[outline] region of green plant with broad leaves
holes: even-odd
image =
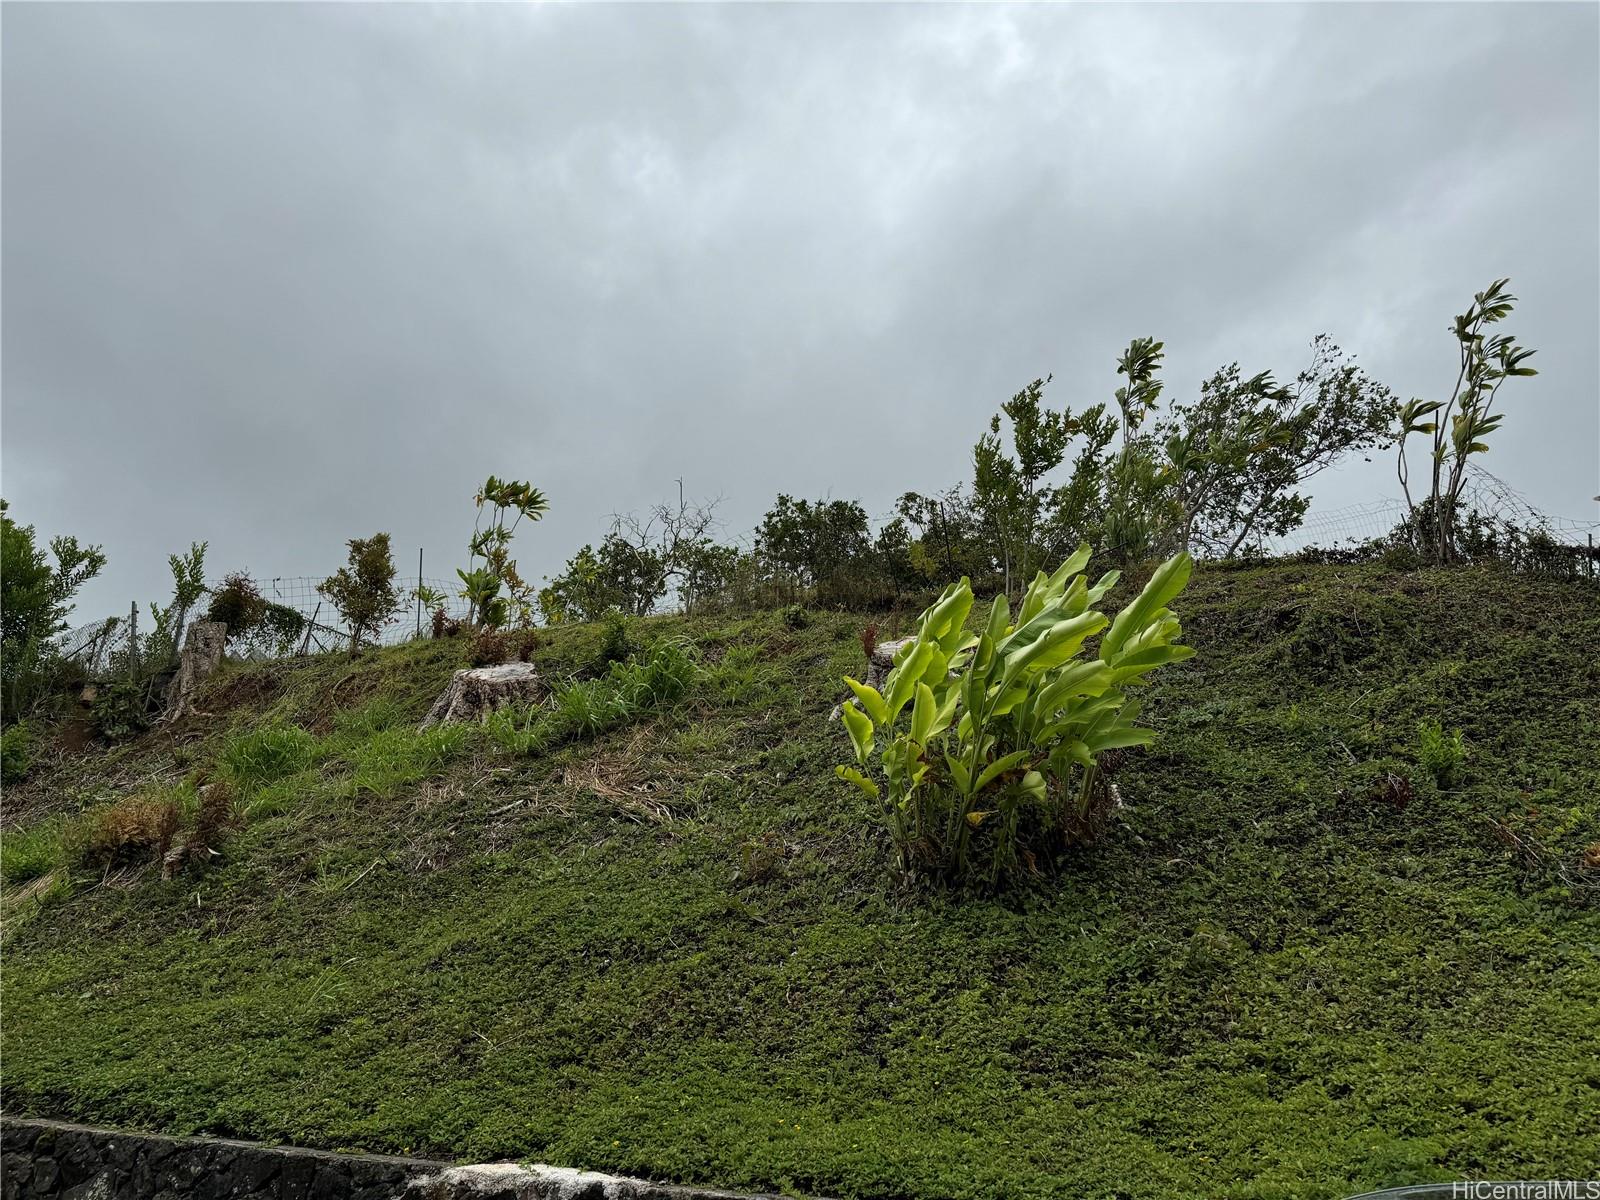
[[[516,564],[509,556],[510,540],[523,519],[538,522],[549,509],[543,492],[524,481],[501,480],[491,475],[474,496],[478,516],[469,545],[468,569],[456,569],[462,583],[461,596],[469,602],[468,623],[498,628],[515,618],[525,624],[531,619],[532,603],[531,589],[518,575]],[[490,514],[488,526],[482,524],[486,505]]]
[[[1458,382],[1447,401],[1412,399],[1399,409],[1398,474],[1412,527],[1422,538],[1417,548],[1440,564],[1461,560],[1461,496],[1467,480],[1466,471],[1471,455],[1487,453],[1489,447],[1484,439],[1497,430],[1504,416],[1492,409],[1507,378],[1535,376],[1538,370],[1524,364],[1535,352],[1518,345],[1510,334],[1492,335],[1485,328],[1508,317],[1517,299],[1506,290],[1509,280],[1502,278],[1475,295],[1467,311],[1456,317],[1452,329],[1459,345]],[[1413,433],[1430,438],[1430,490],[1413,500],[1406,449],[1408,440]]]
[[[881,691],[847,677],[855,698],[841,709],[858,764],[836,768],[837,774],[880,804],[905,871],[953,881],[979,877],[993,885],[1021,871],[1036,871],[1040,854],[1055,851],[1085,835],[1109,792],[1100,782],[1101,757],[1109,751],[1151,743],[1155,731],[1136,725],[1140,706],[1127,695],[1158,668],[1193,656],[1193,648],[1179,643],[1181,623],[1166,605],[1184,588],[1192,570],[1192,558],[1184,552],[1161,564],[1139,596],[1112,620],[1094,608],[1115,585],[1120,572],[1110,571],[1091,586],[1082,574],[1091,554],[1086,544],[1049,575],[1039,571],[1013,615],[1005,595],[996,596],[979,633],[965,627],[975,599],[968,578],[953,585],[920,618],[916,637],[900,650]],[[1085,642],[1099,633],[1098,657],[1084,658]]]
[[[1458,730],[1446,731],[1437,719],[1429,719],[1419,723],[1419,761],[1440,788],[1448,788],[1455,783],[1466,758],[1466,751],[1462,733]]]

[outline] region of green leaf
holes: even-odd
[[[951,686],[943,703],[937,711],[929,731],[929,736],[935,736],[945,731],[950,725],[953,719],[959,699],[959,691]]]
[[[1193,558],[1186,552],[1180,552],[1158,567],[1149,582],[1137,598],[1119,613],[1100,645],[1100,656],[1109,662],[1126,641],[1140,631],[1184,588],[1193,570]]]
[[[1013,752],[991,762],[981,773],[973,790],[975,794],[983,791],[986,786],[1001,775],[1029,757],[1031,752],[1027,750]]]
[[[871,718],[847,702],[841,709],[842,717],[857,754],[858,761],[864,763],[870,755],[874,746],[873,732],[874,726]]]
[[[922,620],[920,637],[930,639],[944,645],[948,640],[951,646],[945,650],[947,654],[953,651],[953,646],[959,642],[964,622],[973,602],[973,595],[969,580],[964,576],[960,582],[949,587],[939,601],[927,611]]]
[[[990,617],[984,634],[992,642],[997,642],[1002,638],[1009,623],[1009,606],[1006,596],[1002,593],[995,598],[991,607]]]
[[[925,745],[937,711],[937,705],[931,689],[926,683],[918,682],[916,686],[916,692],[911,723],[910,737],[916,742]]]
[[[1046,712],[1054,712],[1069,700],[1078,696],[1093,695],[1102,692],[1112,683],[1113,673],[1104,663],[1098,660],[1079,663],[1067,668],[1054,678],[1039,694],[1039,706]]]
[[[999,693],[989,707],[989,717],[994,718],[1004,716],[1010,713],[1028,698],[1029,690],[1024,682],[1005,689]]]
[[[1097,582],[1086,591],[1086,603],[1091,606],[1099,603],[1104,596],[1111,591],[1121,577],[1121,573],[1118,569],[1104,573]]]
[[[1045,670],[1063,663],[1078,653],[1087,637],[1105,627],[1107,621],[1102,613],[1088,612],[1055,623],[1029,644],[1007,656],[1004,678],[1008,683],[1027,670]]]
[[[1155,731],[1149,729],[1121,728],[1104,733],[1092,735],[1084,743],[1091,754],[1098,754],[1109,749],[1152,744],[1155,737]]]
[[[844,681],[851,689],[867,714],[876,724],[883,725],[888,723],[888,708],[885,699],[875,688],[861,683],[850,677],[845,677]]]
[[[878,799],[881,794],[878,785],[865,777],[862,773],[854,768],[840,765],[835,768],[836,776],[842,780],[853,784],[872,799]]]
[[[936,647],[932,642],[919,641],[910,648],[900,664],[890,674],[887,680],[888,692],[886,699],[888,714],[886,724],[894,722],[900,712],[913,697],[915,685],[919,682]]]
[[[971,777],[967,766],[957,758],[946,751],[945,756],[946,763],[952,778],[961,794],[969,794]]]

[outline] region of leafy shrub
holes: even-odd
[[[164,607],[152,602],[150,606],[153,629],[145,640],[141,662],[148,668],[159,670],[171,665],[178,659],[189,613],[204,593],[204,559],[208,544],[204,542],[193,543],[185,555],[169,555],[169,564],[174,586],[173,599]]]
[[[456,571],[463,584],[461,595],[469,602],[468,624],[480,624],[495,628],[507,623],[513,617],[531,619],[532,605],[531,588],[521,578],[509,553],[510,540],[521,520],[539,521],[548,510],[548,503],[542,492],[525,481],[501,480],[491,475],[474,496],[478,516],[469,546],[469,569]],[[489,526],[481,527],[485,504],[491,506]],[[472,565],[482,557],[483,566]]]
[[[530,662],[537,644],[536,635],[532,629],[522,629],[503,632],[491,629],[482,629],[475,637],[468,657],[472,666],[493,665],[515,661]]]
[[[58,820],[47,820],[29,828],[7,831],[0,838],[0,879],[9,885],[18,885],[48,874],[63,864],[62,823]]]
[[[1439,788],[1447,788],[1454,783],[1466,756],[1462,735],[1459,730],[1446,733],[1439,721],[1432,719],[1419,722],[1419,763],[1432,777]]]
[[[148,728],[150,721],[151,685],[149,680],[118,679],[98,688],[91,706],[91,718],[101,736],[110,743],[134,736]]]
[[[68,827],[64,835],[66,857],[72,863],[83,866],[110,867],[151,860],[159,861],[165,854],[180,823],[179,803],[175,796],[137,794],[87,812]]]
[[[15,783],[25,778],[30,765],[30,734],[27,725],[18,723],[0,733],[0,783]]]
[[[81,546],[75,537],[57,536],[48,542],[54,564],[36,544],[34,527],[19,525],[8,515],[8,503],[0,498],[0,717],[9,720],[29,715],[58,688],[65,665],[54,644],[54,638],[66,628],[65,620],[78,589],[102,570],[107,559],[98,546]]]
[[[445,607],[441,604],[433,609],[431,617],[431,636],[435,639],[457,636],[462,631],[462,622],[454,618],[450,617]]]
[[[630,630],[627,618],[620,612],[614,610],[604,615],[601,633],[601,642],[592,667],[597,671],[606,671],[612,664],[624,661],[634,652],[634,646],[630,638]]]
[[[562,573],[552,578],[536,599],[548,624],[599,619],[612,609],[644,616],[666,592],[670,575],[682,573],[676,563],[653,547],[632,542],[616,531],[604,537],[598,549],[586,543],[567,563]]]
[[[270,726],[231,736],[224,746],[219,760],[224,776],[246,795],[256,789],[304,770],[319,757],[321,750],[317,739],[306,730],[291,726]]]
[[[469,727],[458,724],[440,724],[419,732],[406,728],[386,729],[355,745],[349,756],[354,769],[352,781],[357,791],[366,791],[386,798],[391,797],[404,785],[435,775],[465,749],[470,733]]]
[[[262,645],[276,651],[286,651],[298,641],[307,623],[306,618],[294,608],[265,600],[249,577],[241,573],[227,575],[214,592],[205,619],[226,624],[229,640]]]
[[[348,564],[318,585],[318,591],[332,603],[351,632],[351,650],[353,654],[364,638],[391,622],[401,599],[394,582],[395,572],[388,534],[380,532],[367,539],[350,539],[348,543]]]
[[[258,623],[266,602],[251,579],[242,573],[231,573],[212,592],[206,615],[207,621],[223,623],[227,628],[230,639],[252,628]]]
[[[1504,414],[1491,411],[1506,378],[1536,376],[1536,369],[1522,364],[1535,352],[1519,346],[1509,334],[1494,335],[1484,327],[1499,322],[1512,313],[1517,298],[1504,289],[1509,280],[1502,277],[1474,297],[1467,311],[1455,318],[1453,330],[1458,342],[1459,360],[1458,378],[1448,401],[1412,399],[1400,408],[1397,470],[1410,517],[1426,513],[1429,536],[1415,547],[1439,564],[1459,561],[1458,525],[1470,456],[1489,451],[1484,439],[1499,427]],[[1410,487],[1406,442],[1412,434],[1425,435],[1431,442],[1431,491],[1414,499]]]
[[[804,606],[797,604],[791,604],[780,610],[779,615],[781,621],[786,628],[793,630],[798,630],[806,627],[809,623],[809,616]]]
[[[1192,657],[1193,649],[1176,643],[1182,627],[1166,605],[1184,588],[1192,569],[1191,557],[1181,553],[1160,566],[1140,595],[1111,620],[1091,608],[1114,586],[1119,574],[1111,571],[1090,588],[1081,574],[1091,551],[1084,545],[1048,577],[1041,571],[1029,587],[1013,622],[1005,595],[996,596],[981,634],[969,634],[963,626],[974,602],[970,582],[964,578],[921,615],[916,638],[901,651],[885,682],[886,693],[847,678],[856,700],[841,709],[860,766],[878,765],[882,784],[853,767],[837,767],[837,774],[880,803],[904,870],[957,881],[972,874],[974,841],[982,842],[988,860],[981,873],[991,885],[1022,870],[1037,870],[1038,855],[1073,841],[1090,815],[1105,751],[1151,743],[1155,732],[1134,725],[1140,707],[1123,693],[1158,667]],[[1085,640],[1103,630],[1096,659],[1079,659]]]

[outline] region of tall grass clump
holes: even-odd
[[[856,700],[841,709],[858,764],[836,768],[839,775],[879,804],[905,871],[955,882],[973,879],[992,885],[1020,873],[1037,874],[1041,858],[1091,835],[1111,803],[1100,773],[1105,752],[1151,743],[1155,731],[1134,724],[1140,710],[1126,690],[1144,684],[1152,670],[1193,656],[1193,648],[1178,644],[1182,626],[1166,605],[1185,587],[1193,566],[1189,554],[1181,553],[1160,566],[1140,594],[1112,620],[1093,608],[1114,586],[1120,573],[1110,571],[1090,587],[1081,573],[1091,553],[1084,545],[1051,575],[1038,572],[1014,618],[1004,593],[996,597],[978,634],[964,627],[975,600],[965,577],[922,614],[915,639],[900,651],[883,691],[847,678]],[[1081,658],[1086,641],[1101,634],[1096,658]]]
[[[10,830],[0,834],[0,880],[9,885],[19,885],[48,874],[64,864],[63,821],[51,818],[26,829]]]
[[[320,771],[314,767],[255,788],[241,800],[240,813],[246,822],[262,820],[297,809],[309,798],[324,792],[328,786]]]
[[[623,662],[613,662],[605,675],[592,680],[570,680],[555,687],[545,705],[505,709],[491,715],[486,725],[491,737],[505,750],[518,754],[533,754],[566,742],[590,738],[637,721],[650,713],[667,708],[688,692],[698,673],[689,645],[681,640],[663,641]]]
[[[347,755],[353,769],[351,782],[357,792],[369,792],[384,798],[393,797],[402,786],[437,774],[466,749],[471,733],[469,727],[458,724],[442,724],[420,731],[403,728],[385,729],[354,745]]]
[[[406,711],[399,702],[389,697],[378,697],[361,707],[337,713],[334,718],[334,730],[337,735],[353,739],[364,739],[403,725],[407,718]]]
[[[317,738],[307,731],[295,726],[276,725],[236,734],[227,739],[218,761],[223,773],[241,793],[245,794],[306,769],[321,757],[321,747]]]
[[[608,681],[625,704],[633,711],[664,708],[685,695],[694,681],[696,669],[688,643],[676,639],[658,643],[642,656],[634,656],[625,662],[612,664],[608,676]]]

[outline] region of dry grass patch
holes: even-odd
[[[112,868],[159,860],[164,857],[180,824],[179,805],[174,797],[134,794],[87,813],[69,828],[66,840],[69,860],[79,865]]]

